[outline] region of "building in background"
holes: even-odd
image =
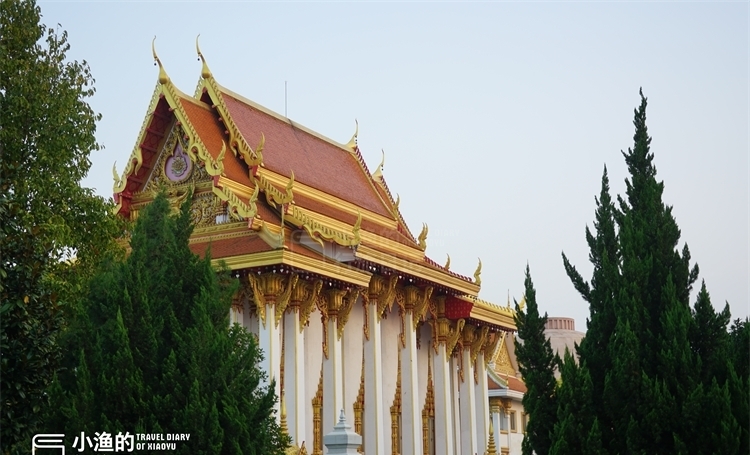
[[[493,352],[489,360],[487,372],[488,376],[488,393],[491,417],[493,423],[495,444],[498,448],[498,454],[505,455],[520,455],[522,451],[521,446],[525,434],[528,417],[523,408],[522,399],[527,390],[521,374],[515,353],[515,343],[519,342],[511,333],[503,334],[496,351]],[[585,334],[575,330],[575,320],[571,318],[559,317],[549,317],[545,329],[545,333],[551,344],[553,351],[563,358],[566,349],[575,354],[575,344],[580,344]],[[555,371],[555,375],[559,380],[559,372]]]
[[[294,441],[290,453],[323,454],[322,436],[332,430],[342,408],[362,438],[366,454],[484,454],[488,443],[490,412],[487,365],[491,356],[505,348],[515,329],[512,310],[479,299],[481,262],[471,278],[457,273],[427,257],[428,228],[425,224],[417,237],[410,231],[385,181],[381,165],[371,174],[360,153],[355,134],[348,143],[337,143],[218,85],[199,50],[203,64],[200,81],[193,96],[183,93],[172,83],[154,51],[159,68],[158,81],[132,155],[120,177],[115,171],[114,197],[117,213],[133,221],[159,191],[165,191],[174,207],[189,202],[195,228],[190,243],[192,251],[225,263],[242,285],[231,308],[231,320],[255,334],[265,355],[261,366],[275,382],[280,422]]]

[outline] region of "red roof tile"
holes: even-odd
[[[212,237],[206,237],[204,241],[193,243],[189,245],[192,252],[203,257],[210,246],[211,256],[212,259],[218,259],[240,255],[269,251],[273,249],[264,241],[259,237],[255,235],[213,240]]]
[[[253,147],[259,143],[262,133],[265,137],[265,144],[263,152],[264,166],[273,171],[288,177],[294,170],[295,180],[382,215],[390,217],[389,211],[378,196],[369,179],[361,167],[356,156],[295,126],[293,122],[286,122],[253,107],[227,93],[222,93],[223,98],[233,120],[249,144]]]
[[[201,102],[194,100],[181,99],[181,104],[188,116],[189,121],[193,125],[212,158],[217,160],[226,139],[224,132],[224,127],[218,120],[218,116],[208,106]],[[227,148],[223,161],[225,175],[229,178],[235,181],[249,186],[250,181],[248,172],[246,166]]]

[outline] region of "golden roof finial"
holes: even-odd
[[[159,67],[159,75],[158,80],[160,84],[165,84],[169,82],[169,78],[156,52],[155,48],[155,44],[156,36],[153,37],[152,44],[152,51],[155,62]]]
[[[444,266],[444,267],[446,270],[450,270],[451,259],[449,254],[447,254],[447,260]]]
[[[196,50],[199,58],[202,62],[202,67],[201,76],[203,79],[207,79],[213,77],[208,67],[205,59],[199,47],[199,40],[200,34],[198,34],[196,38]]]
[[[486,455],[497,455],[497,449],[495,443],[493,422],[491,418],[490,420],[489,435],[488,444],[486,452]]]
[[[527,296],[523,295],[521,301],[518,303],[519,311],[523,312],[526,302],[526,297]]]
[[[113,165],[112,171],[114,180],[113,191],[114,194],[120,193],[125,189],[126,179],[122,179],[117,173],[116,166],[116,161]]]
[[[376,180],[381,179],[382,179],[383,175],[382,173],[385,159],[384,154],[384,150],[381,149],[382,157],[381,163],[378,166],[376,170],[372,175],[372,178]]]
[[[425,223],[423,223],[423,227],[421,232],[419,236],[418,235],[419,248],[423,251],[425,251],[427,246],[426,241],[427,236],[428,232],[428,225]]]
[[[474,276],[475,284],[481,286],[481,276],[480,278],[482,267],[482,262],[480,257],[479,259],[478,266],[475,272],[474,271]]]
[[[355,120],[355,131],[351,139],[350,140],[345,146],[353,151],[357,148],[358,130],[358,122],[356,118]]]

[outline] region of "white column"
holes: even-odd
[[[285,314],[283,318],[283,330],[285,354],[284,368],[285,380],[285,400],[287,411],[287,417],[289,433],[292,438],[292,443],[299,447],[306,438],[306,420],[305,411],[308,404],[305,399],[305,386],[306,382],[304,361],[305,352],[304,337],[301,330],[297,306],[294,311]]]
[[[337,422],[339,414],[344,405],[343,396],[343,359],[342,344],[337,333],[337,312],[346,291],[338,289],[331,289],[326,292],[326,299],[328,303],[327,338],[328,357],[323,357],[323,392],[324,402],[322,420],[323,434],[330,433]]]
[[[402,418],[401,422],[402,432],[402,454],[422,454],[422,427],[421,410],[419,406],[418,367],[415,327],[412,311],[408,308],[404,315],[404,323],[405,345],[401,350],[402,374],[401,394],[402,408]]]
[[[492,415],[492,423],[498,444],[498,449],[500,449],[508,442],[503,440],[502,435],[503,422],[503,418],[501,414],[502,407],[499,403],[499,398],[493,398],[493,403],[490,408]]]
[[[460,391],[459,386],[460,382],[458,364],[460,353],[454,356],[451,356],[451,376],[452,386],[451,390],[453,403],[453,417],[452,415],[453,425],[452,430],[454,433],[454,453],[459,454],[459,453],[463,454],[462,449],[462,437],[461,430],[463,423],[461,420],[461,408],[464,404],[460,399]]]
[[[455,453],[454,448],[453,427],[452,423],[453,417],[451,387],[451,373],[450,366],[451,364],[449,356],[446,352],[446,346],[443,341],[438,344],[438,353],[433,357],[434,379],[435,407],[434,429],[435,435],[435,451],[436,455],[449,455]]]
[[[474,381],[473,366],[471,360],[471,354],[470,345],[468,345],[461,350],[463,366],[463,381],[459,377],[460,408],[461,434],[461,454],[473,454],[478,453],[477,440],[476,405],[476,399]]]
[[[368,455],[384,455],[390,446],[390,442],[386,444],[384,433],[385,424],[390,428],[390,414],[385,412],[384,405],[382,343],[381,321],[378,312],[378,306],[381,295],[387,286],[384,279],[379,276],[372,276],[368,292],[369,297],[365,316],[368,336],[364,338],[365,381],[364,428],[364,453]]]
[[[481,452],[485,450],[488,442],[489,426],[489,408],[488,385],[487,374],[484,359],[484,354],[481,349],[476,358],[475,366],[477,379],[475,383],[475,388],[477,424],[477,444]],[[498,432],[500,427],[494,427]]]
[[[268,381],[275,379],[275,393],[277,397],[280,396],[280,370],[281,344],[279,328],[274,321],[274,304],[265,304],[265,323],[262,319],[259,323],[259,334],[258,341],[260,349],[263,351],[263,359],[260,365],[262,370],[266,372],[268,377]],[[278,400],[274,407],[277,411],[277,419],[280,418],[279,405]]]

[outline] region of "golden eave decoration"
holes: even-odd
[[[482,263],[480,258],[478,264],[477,268],[474,273],[474,279],[475,283],[479,286],[481,286],[481,279]]]
[[[259,173],[255,180],[256,185],[262,188],[267,200],[268,204],[274,207],[278,204],[283,205],[292,203],[294,198],[293,187],[294,187],[295,179],[294,172],[292,171],[291,176],[283,192],[275,187],[266,177],[263,173]]]
[[[328,224],[316,219],[295,205],[291,204],[286,206],[285,214],[286,220],[305,230],[311,238],[315,240],[322,246],[324,241],[330,241],[342,246],[355,246],[359,245],[361,241],[360,235],[362,216],[359,212],[357,219],[350,233],[344,232]]]

